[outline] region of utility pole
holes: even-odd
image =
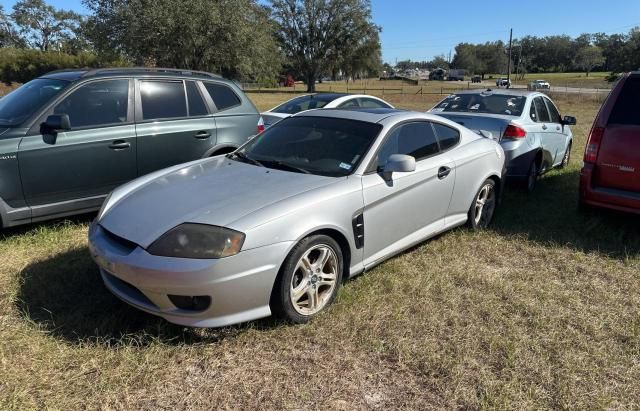
[[[511,71],[512,45],[512,29],[510,29],[509,49],[508,53],[508,57],[507,84],[507,88],[510,88],[510,83],[511,85],[510,78]]]

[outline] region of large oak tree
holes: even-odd
[[[369,0],[272,0],[273,17],[278,26],[278,33],[282,48],[291,65],[304,79],[309,92],[315,92],[315,83],[322,75],[329,74],[337,68],[347,74],[353,74],[358,71],[369,71],[373,65],[381,66],[378,34],[380,30],[371,20],[371,8]]]

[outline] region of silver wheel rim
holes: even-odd
[[[490,222],[495,208],[495,192],[492,184],[485,184],[478,193],[475,204],[475,213],[474,220],[476,227],[484,227]]]
[[[290,286],[290,299],[295,310],[300,314],[308,316],[317,313],[325,307],[331,298],[336,287],[338,264],[338,260],[335,252],[330,246],[323,244],[319,244],[307,250],[297,263],[294,269]]]

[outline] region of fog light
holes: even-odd
[[[194,311],[203,311],[207,309],[211,304],[211,297],[207,296],[188,296],[168,295],[168,297],[173,304],[178,308],[185,310]]]

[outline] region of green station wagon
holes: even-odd
[[[0,228],[97,210],[112,189],[135,178],[169,166],[205,157],[223,154],[233,151],[262,128],[262,120],[256,108],[236,84],[210,73],[165,69],[125,68],[118,69],[78,70],[53,72],[29,82],[0,99]]]

